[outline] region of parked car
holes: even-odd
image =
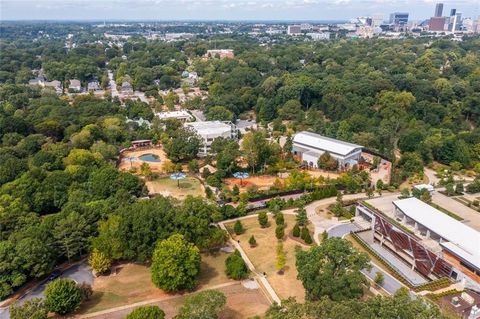
[[[56,279],[61,276],[62,272],[59,270],[55,270],[48,276],[47,281],[47,282],[52,281]]]

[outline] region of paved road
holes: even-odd
[[[346,223],[336,226],[335,226],[326,231],[330,237],[342,237],[348,234],[353,231],[360,230],[360,227],[354,223],[348,222],[350,223]]]
[[[462,222],[463,223],[480,232],[480,214],[476,211],[469,207],[458,202],[452,198],[444,195],[435,190],[432,195],[432,202],[456,214],[464,219]]]
[[[113,78],[113,72],[109,71],[108,70],[109,84],[112,96],[112,98],[113,98],[117,96],[118,98],[119,94],[116,85],[116,84]]]
[[[86,262],[82,262],[75,265],[64,271],[60,278],[70,278],[74,280],[78,283],[82,283],[85,282],[91,285],[94,279],[90,268]],[[43,298],[43,292],[48,282],[43,282],[18,299],[18,302],[21,303],[33,298]],[[0,319],[9,319],[9,308],[0,308]]]

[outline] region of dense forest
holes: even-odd
[[[25,26],[22,33],[5,32],[0,41],[0,250],[0,298],[5,298],[29,279],[46,275],[59,263],[76,258],[95,247],[115,259],[145,261],[150,259],[155,242],[177,232],[201,248],[212,247],[224,240],[224,234],[209,224],[227,217],[216,205],[192,197],[184,202],[163,198],[147,201],[139,199],[147,194],[143,181],[130,173],[118,172],[115,165],[119,149],[129,146],[132,140],[150,138],[176,146],[176,139],[181,139],[182,130],[156,125],[150,128],[126,122],[126,118],[153,118],[151,107],[141,102],[129,102],[124,105],[107,95],[105,100],[84,94],[70,99],[26,85],[35,75],[31,72],[42,69],[49,80],[66,81],[73,78],[86,82],[98,78],[106,88],[108,70],[112,70],[117,81],[128,80],[137,89],[157,97],[157,103],[164,103],[157,91],[180,88],[182,71],[196,71],[200,77],[199,87],[208,91],[208,99],[195,98],[185,103],[186,108],[203,110],[212,119],[244,118],[253,110],[259,123],[270,124],[277,135],[306,130],[360,144],[396,162],[397,173],[391,181],[394,185],[423,170],[423,166],[434,161],[480,172],[480,37],[471,37],[457,43],[449,39],[343,40],[321,43],[288,42],[261,46],[253,39],[242,35],[220,36],[168,43],[132,37],[121,47],[102,38],[102,34],[72,27],[64,32],[52,27],[44,32],[61,32],[55,36],[40,36],[36,27]],[[238,145],[218,145],[217,163],[230,175],[232,160],[221,160],[238,152]],[[234,49],[235,59],[203,59],[206,50],[215,47]],[[76,47],[68,50],[63,45],[65,32],[75,32]],[[274,163],[280,151],[269,143],[264,162]]]

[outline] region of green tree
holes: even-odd
[[[296,223],[293,228],[292,233],[293,236],[296,237],[300,237],[300,227],[298,223]]]
[[[277,226],[280,225],[285,225],[285,222],[283,213],[280,211],[275,214],[275,221]]]
[[[104,273],[110,269],[111,265],[111,259],[107,257],[104,253],[100,252],[98,249],[94,248],[88,260],[89,264],[93,270],[97,273],[101,274]]]
[[[152,275],[152,280],[155,286],[166,291],[177,291],[183,289],[193,289],[197,285],[200,268],[201,259],[199,249],[192,244],[187,242],[182,235],[174,234],[167,239],[158,242],[156,246],[153,254],[151,271]]]
[[[208,109],[206,113],[206,117],[208,121],[216,121],[214,120],[223,121],[233,121],[235,116],[233,115],[235,114],[223,106],[214,106],[209,108]]]
[[[164,148],[168,158],[175,162],[187,161],[191,160],[195,158],[199,150],[201,144],[200,140],[195,133],[185,129],[181,128],[174,132],[173,136],[164,144]]]
[[[277,225],[275,231],[276,238],[279,240],[282,240],[284,238],[285,234],[285,226],[283,225]]]
[[[254,236],[255,235],[251,235],[251,237],[249,239],[249,243],[250,247],[255,247],[257,244],[256,240]]]
[[[262,229],[268,227],[268,217],[266,211],[260,211],[258,215],[258,221]]]
[[[456,184],[455,191],[457,194],[462,195],[464,192],[465,191],[463,183],[460,182]]]
[[[327,296],[335,301],[348,300],[354,298],[358,298],[363,295],[363,286],[367,284],[366,279],[360,271],[365,268],[369,268],[369,259],[367,255],[354,249],[350,242],[339,238],[334,237],[323,240],[319,246],[313,247],[307,251],[298,251],[296,255],[296,265],[298,273],[297,279],[301,280],[306,291],[307,299],[312,300],[318,300],[324,296]]]
[[[376,272],[374,279],[375,284],[379,285],[379,286],[383,285],[384,279],[384,274],[381,272]]]
[[[10,306],[10,319],[47,319],[48,311],[44,305],[44,301],[40,298],[34,298],[26,301],[22,304],[18,304],[16,303]]]
[[[221,292],[217,290],[207,290],[188,296],[186,299],[184,304],[180,309],[178,315],[174,318],[181,319],[214,319],[218,318],[219,313],[226,304],[226,299],[225,295]]]
[[[334,216],[339,217],[343,216],[345,213],[345,209],[343,206],[343,196],[341,192],[338,192],[337,195],[336,201],[331,210],[334,215]]]
[[[276,253],[276,262],[275,266],[278,273],[281,274],[282,274],[286,264],[286,258],[285,253],[282,242],[280,242],[277,244]]]
[[[296,210],[296,220],[298,225],[300,226],[304,226],[308,224],[308,220],[307,213],[304,207],[302,206]]]
[[[332,157],[329,152],[324,152],[319,158],[317,164],[320,169],[331,170],[336,170],[338,166],[338,164],[337,160]]]
[[[225,266],[226,270],[225,271],[228,277],[235,280],[239,280],[247,278],[249,274],[249,272],[248,268],[243,259],[239,251],[235,249],[235,252],[229,255],[225,261]]]
[[[303,239],[307,245],[308,243],[309,245],[313,243],[313,241],[311,237],[310,233],[307,227],[302,227],[301,232],[301,239]]]
[[[245,230],[240,220],[237,220],[234,225],[234,231],[236,235],[244,234]]]
[[[56,313],[62,315],[75,311],[79,308],[82,298],[80,290],[76,283],[72,279],[62,278],[61,279],[57,279],[49,283],[46,287],[44,292],[45,298],[45,305],[48,310]]]
[[[63,218],[59,219],[53,231],[54,236],[58,243],[60,250],[68,260],[76,256],[79,256],[87,250],[88,242],[89,226],[83,216],[76,212],[71,212]]]
[[[157,306],[150,306],[149,305],[145,306],[139,307],[135,309],[127,315],[126,319],[163,319],[165,318],[165,314],[163,310],[162,310]]]

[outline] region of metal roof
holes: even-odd
[[[410,198],[394,201],[394,205],[399,209],[407,216],[440,236],[448,242],[442,242],[441,245],[479,269],[480,269],[480,232],[479,232],[455,219],[414,197]]]
[[[330,138],[315,133],[303,131],[296,134],[293,139],[293,144],[297,143],[302,146],[311,148],[323,151],[327,151],[330,153],[346,156],[353,151],[362,148],[362,146]]]
[[[184,123],[185,127],[190,127],[196,131],[200,135],[204,137],[219,135],[232,131],[232,125],[219,121],[204,121],[200,122],[196,122]]]

